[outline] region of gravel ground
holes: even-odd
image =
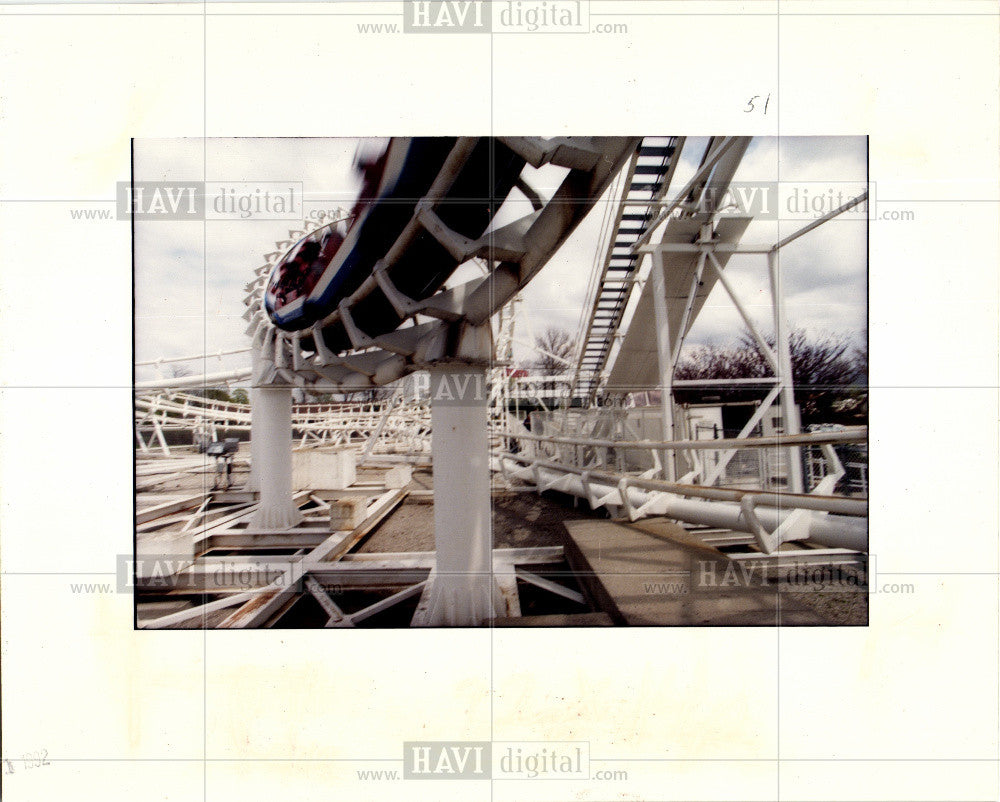
[[[810,608],[820,615],[829,626],[867,626],[869,622],[868,615],[869,594],[863,590],[856,590],[850,587],[838,589],[828,589],[812,592],[783,591],[782,597]]]
[[[532,492],[495,494],[493,500],[493,514],[494,546],[500,548],[563,545],[566,537],[563,521],[589,517],[573,509],[572,505],[540,497]],[[360,552],[430,551],[434,549],[433,505],[426,503],[404,503],[361,545]],[[425,488],[426,476],[417,474],[414,482]]]

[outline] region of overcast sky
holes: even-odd
[[[247,347],[242,289],[268,253],[302,223],[291,221],[233,219],[202,222],[136,222],[135,247],[136,359],[140,361]],[[142,140],[135,142],[135,177],[137,181],[184,180],[301,183],[305,196],[304,215],[315,217],[352,204],[359,185],[351,167],[358,139],[282,139]],[[821,226],[782,250],[789,322],[816,332],[844,332],[863,339],[867,324],[867,225],[863,214],[853,213]],[[754,138],[735,177],[734,182],[780,182],[817,192],[828,187],[852,197],[864,184],[867,172],[866,140],[862,137],[803,137],[795,138]],[[523,293],[516,336],[525,341],[552,325],[577,333],[589,283],[596,264],[604,257],[601,236],[604,203],[598,204],[577,231]],[[762,256],[735,256],[725,269],[761,329],[770,330],[766,265]],[[691,331],[688,344],[724,344],[737,338],[742,322],[720,285],[716,287]],[[808,223],[804,214],[789,214],[786,207],[780,220],[754,220],[742,242],[768,245]],[[701,157],[708,138],[689,137],[672,185],[671,197],[688,180]],[[545,196],[549,196],[566,171],[550,167],[530,172],[530,182]],[[205,366],[209,373],[244,366],[246,356],[211,359]],[[498,226],[530,210],[522,199],[501,209]],[[137,380],[157,377],[153,368],[138,368]],[[472,276],[470,265],[453,278],[456,282]],[[520,345],[515,356],[531,356]],[[616,201],[610,190],[603,203]]]

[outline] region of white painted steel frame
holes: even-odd
[[[631,521],[655,514],[694,524],[751,533],[764,553],[771,554],[784,542],[809,539],[827,546],[863,551],[868,550],[867,503],[835,497],[754,491],[740,491],[656,481],[612,472],[588,470],[509,453],[497,454],[499,469],[506,475],[535,485],[537,492],[555,490],[586,499],[592,508],[606,507],[615,516],[622,510]],[[855,515],[845,515],[835,511],[847,511]]]
[[[767,395],[737,439],[748,437],[778,397],[780,401],[783,432],[793,437],[802,431],[794,396],[794,385],[783,278],[780,268],[780,249],[812,230],[865,201],[868,194],[866,190],[860,195],[769,247],[730,246],[712,242],[711,231],[703,230],[698,242],[690,244],[664,243],[636,248],[640,253],[651,253],[654,259],[651,273],[654,289],[654,308],[656,319],[664,441],[673,438],[673,372],[688,326],[693,297],[702,275],[706,256],[720,282],[774,373],[775,388]],[[760,254],[766,257],[775,343],[773,350],[762,335],[728,278],[716,254],[717,249],[733,254]],[[669,322],[664,293],[664,254],[668,252],[692,252],[699,256],[677,341],[669,343]],[[789,489],[793,492],[802,493],[804,486],[800,448],[793,445],[788,447]],[[703,479],[707,485],[718,481],[735,452],[730,450]],[[670,479],[674,476],[673,459],[664,460]],[[679,204],[675,202],[667,210],[675,209]]]

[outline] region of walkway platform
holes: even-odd
[[[770,626],[823,625],[829,623],[815,611],[795,601],[775,586],[764,585],[719,551],[703,544],[678,525],[664,520],[649,519],[636,524],[589,520],[567,521],[566,555],[585,593],[596,609],[606,611],[617,624],[645,626]]]

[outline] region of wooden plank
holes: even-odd
[[[135,517],[135,521],[137,525],[146,523],[167,515],[198,507],[211,494],[199,493],[199,494],[174,501],[164,503],[138,511]]]
[[[309,499],[317,504],[319,508],[325,510],[329,510],[331,506],[328,502],[319,497],[314,493],[310,493]]]
[[[139,623],[139,629],[161,629],[173,627],[207,615],[216,611],[247,602],[254,596],[254,592],[242,592],[228,597],[182,611],[144,622]]]
[[[431,570],[427,568],[406,568],[355,566],[349,566],[340,561],[332,563],[323,563],[311,566],[307,574],[323,584],[334,584],[344,588],[378,588],[388,586],[407,586],[426,580]]]
[[[340,562],[345,563],[355,562],[360,563],[383,563],[390,564],[395,567],[432,567],[436,560],[436,553],[432,551],[422,552],[374,552],[352,553],[343,555]]]
[[[239,592],[268,586],[284,573],[292,563],[297,562],[299,558],[291,556],[282,558],[270,555],[266,558],[257,560],[247,557],[228,556],[224,557],[206,557],[169,578],[171,590],[189,589],[208,593]],[[166,581],[160,581],[154,586],[158,589],[162,589]]]
[[[194,540],[196,553],[205,550],[200,547],[203,541],[207,541],[215,534],[217,530],[227,525],[249,517],[256,509],[255,505],[237,512],[233,513],[204,526],[200,533],[196,535]]]
[[[173,526],[189,519],[189,513],[181,514],[158,518],[137,526],[135,531],[139,534],[143,534],[153,532]]]
[[[137,479],[135,483],[135,487],[137,491],[145,491],[170,481],[182,479],[185,475],[181,473],[176,473],[159,476],[155,478],[141,480]]]
[[[186,532],[194,526],[195,522],[207,516],[206,510],[212,498],[211,495],[206,495],[205,499],[197,510],[184,525],[181,531]]]
[[[215,524],[220,521],[212,522],[212,516],[225,516],[229,518],[238,517],[244,513],[249,505],[243,505],[238,507],[232,507],[227,510],[207,510],[201,515],[205,520],[199,525],[193,527],[192,537],[199,530],[203,533],[214,528]],[[189,523],[193,520],[188,512],[166,518],[159,518],[137,526],[136,531],[141,533],[161,529],[184,521]],[[187,525],[181,531],[190,531]],[[196,542],[202,539],[203,535],[196,538]]]
[[[499,617],[493,620],[492,625],[499,628],[524,627],[581,627],[614,626],[614,622],[607,613],[598,612],[594,613],[562,614],[514,617]]]
[[[686,542],[691,536],[678,526],[661,521],[657,536],[636,526],[598,520],[577,520],[563,523],[569,533],[567,557],[592,605],[606,612],[619,624],[673,626],[774,626],[780,624],[823,624],[823,618],[776,588],[717,583],[710,586],[697,583],[704,572],[721,577],[734,565],[725,556]]]
[[[256,573],[255,579],[237,584],[231,580],[224,578],[220,581],[214,571],[208,572],[192,570],[198,567],[194,566],[169,577],[137,581],[137,588],[142,591],[154,592],[158,594],[169,593],[205,593],[212,594],[245,592],[249,590],[263,590],[283,574],[280,569],[267,570],[262,569]]]
[[[522,615],[516,578],[514,572],[513,565],[497,571],[493,574],[499,587],[505,606],[505,615],[508,617],[519,617]]]
[[[232,532],[213,533],[197,541],[199,555],[214,549],[225,548],[251,550],[269,548],[315,548],[326,542],[330,534],[325,531],[299,531],[265,534],[258,533]]]
[[[254,598],[237,610],[220,624],[220,628],[251,628],[263,625],[290,603],[297,592],[296,585],[308,572],[311,566],[337,559],[383,520],[406,496],[405,490],[387,492],[373,504],[363,525],[344,537],[342,532],[329,536],[300,561],[290,566],[283,576]],[[307,491],[296,495],[300,500],[309,496]]]
[[[298,595],[297,584],[302,575],[300,563],[290,566],[284,575],[262,591],[255,593],[253,597],[219,624],[219,629],[243,629],[263,626],[270,619]]]
[[[207,538],[210,532],[226,525],[231,524],[250,517],[256,510],[260,503],[255,503],[246,506],[240,510],[224,516],[206,525],[201,535],[195,542],[197,547],[199,540]],[[302,491],[293,495],[292,499],[293,503],[297,505],[302,503],[309,498],[309,491]]]
[[[546,546],[544,547],[537,547],[494,549],[493,554],[494,563],[502,563],[506,565],[533,564],[546,564],[562,562],[565,558],[565,549],[561,546]]]
[[[244,503],[232,503],[222,508],[206,510],[201,526],[207,528],[213,527],[224,518],[238,514],[243,514],[256,505],[256,502],[248,502]]]
[[[155,462],[148,464],[139,464],[136,468],[135,473],[136,477],[147,477],[165,474],[174,474],[181,475],[191,469],[204,464],[202,459],[195,459],[188,457],[177,457],[175,458],[160,458]]]
[[[396,593],[372,605],[350,615],[351,621],[356,622],[364,620],[381,612],[398,603],[421,593],[422,593],[427,580],[418,583]]]
[[[258,494],[254,491],[240,490],[224,490],[213,492],[216,501],[220,503],[243,504],[252,504],[257,502],[258,498]]]
[[[563,546],[546,546],[544,547],[507,548],[493,550],[493,561],[496,566],[540,564],[551,564],[565,561],[565,552]],[[433,551],[424,551],[420,552],[370,552],[345,554],[340,562],[372,562],[385,563],[387,567],[405,568],[410,567],[432,567],[435,563],[437,554]]]
[[[578,592],[545,578],[530,572],[518,569],[516,572],[516,577],[524,581],[555,594],[563,597],[580,604],[585,604],[584,596]]]
[[[411,622],[412,627],[426,626],[428,624],[430,607],[431,595],[436,572],[436,567],[431,569],[430,573],[424,584],[420,599]]]
[[[354,623],[339,607],[330,597],[320,583],[313,577],[307,576],[305,580],[305,586],[317,601],[326,613],[328,617],[327,626],[344,626],[353,627]]]
[[[350,554],[344,556],[336,562],[336,566],[362,568],[369,571],[382,570],[429,569],[436,563],[435,556],[423,557],[388,559],[380,559],[381,555],[374,553],[366,556],[376,559],[353,560]],[[315,566],[313,570],[325,570],[320,566]],[[323,565],[333,565],[328,563]]]
[[[353,496],[360,496],[365,495],[374,497],[385,493],[387,490],[396,489],[387,487],[385,483],[380,483],[360,481],[356,481],[346,488],[338,489],[314,489],[310,491],[318,496],[327,500]]]

